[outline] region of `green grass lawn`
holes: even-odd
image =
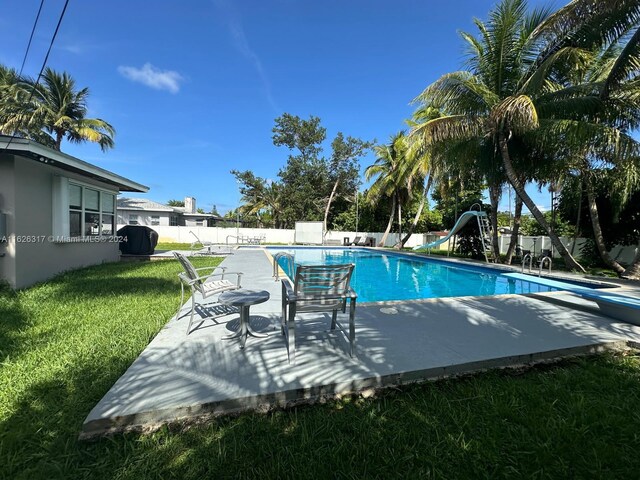
[[[190,427],[176,425],[148,435],[128,434],[86,443],[76,440],[84,418],[176,310],[179,299],[178,264],[174,261],[108,264],[68,273],[52,281],[17,293],[0,291],[0,478],[48,479],[53,478],[129,479],[202,478],[489,478],[636,478],[640,469],[640,357],[632,354],[574,359],[551,366],[541,366],[525,372],[494,372],[389,390],[369,399],[353,398],[265,414],[245,414]],[[214,265],[219,259],[193,258],[197,266]]]
[[[158,243],[155,249],[156,251],[167,250],[191,250],[191,243],[164,242],[162,243]],[[200,245],[196,245],[196,248],[201,246]]]

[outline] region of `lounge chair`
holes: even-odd
[[[349,353],[352,357],[355,339],[355,312],[357,295],[350,286],[350,282],[354,266],[353,264],[341,264],[339,265],[299,265],[296,272],[294,285],[287,279],[282,279],[282,319],[281,330],[286,339],[290,362],[295,359],[295,318],[298,313],[315,312],[332,312],[331,330],[335,330],[337,326],[346,336],[350,345]],[[350,300],[349,319],[349,330],[348,335],[345,330],[337,321],[338,310],[346,313],[347,300]]]
[[[376,246],[376,241],[375,237],[366,237],[363,246],[367,246],[374,247]]]
[[[236,272],[226,272],[226,267],[209,267],[195,268],[191,263],[184,255],[177,252],[172,252],[185,271],[178,275],[181,281],[181,299],[178,314],[184,300],[184,296],[185,286],[191,290],[191,301],[190,320],[187,329],[187,336],[191,331],[191,326],[194,318],[195,304],[195,294],[198,293],[205,299],[223,292],[242,288],[240,284],[242,273]],[[224,278],[227,275],[234,275],[238,278],[235,284]],[[202,275],[201,272],[210,271],[209,274]],[[212,273],[216,270],[221,270],[221,273]],[[229,313],[225,311],[221,314]]]
[[[188,232],[193,236],[195,240],[191,243],[190,248],[193,252],[193,254],[198,255],[207,255],[211,254],[211,248],[212,242],[205,242],[201,241],[199,237],[192,231]]]
[[[361,242],[361,236],[356,236],[353,241],[353,242],[350,243],[350,245],[363,245],[359,242]]]

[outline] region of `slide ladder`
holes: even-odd
[[[494,254],[492,246],[492,226],[487,214],[484,212],[479,212],[482,213],[477,216],[478,227],[480,234],[480,239],[482,244],[483,252],[486,262],[488,263],[490,258],[495,262]]]

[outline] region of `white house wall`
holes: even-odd
[[[15,285],[16,274],[15,267],[15,249],[16,245],[9,233],[15,232],[15,194],[14,171],[14,157],[10,155],[2,155],[0,158],[0,213],[6,214],[6,223],[8,242],[0,242],[0,280],[4,280],[11,285]]]
[[[52,210],[53,178],[56,174],[72,178],[88,185],[92,185],[116,194],[114,187],[48,165],[44,165],[28,159],[17,159],[14,164],[14,182],[15,188],[13,205],[7,207],[11,218],[9,232],[14,236],[39,238],[36,242],[17,241],[13,236],[8,249],[15,266],[14,274],[7,279],[14,288],[21,288],[49,278],[60,272],[80,267],[111,261],[117,261],[119,257],[118,242],[90,243],[53,243],[48,237],[53,234],[53,214]],[[2,188],[3,197],[6,189]],[[3,263],[6,258],[0,259]]]
[[[137,215],[137,219],[138,225],[153,227],[160,226],[170,226],[170,217],[171,213],[167,212],[130,211],[119,208],[117,210],[117,224],[120,226],[129,224],[132,215]],[[153,225],[152,222],[153,221],[152,216],[158,216],[159,225]]]

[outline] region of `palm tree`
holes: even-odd
[[[246,171],[230,170],[240,184],[240,190],[242,203],[240,210],[243,214],[252,215],[256,215],[260,222],[260,214],[267,212],[271,217],[275,228],[282,228],[282,220],[280,216],[282,210],[282,186],[280,183],[264,179],[255,175],[250,171]]]
[[[407,232],[400,242],[399,248],[402,249],[413,233],[419,221],[427,201],[428,195],[438,171],[438,153],[437,149],[426,146],[418,142],[413,142],[407,137],[409,153],[405,158],[410,162],[408,175],[413,179],[418,180],[422,180],[423,188],[419,205],[413,220]],[[430,107],[420,108],[414,112],[412,119],[406,122],[410,127],[414,127],[421,123],[440,116],[440,112],[437,109]]]
[[[113,147],[115,131],[112,125],[99,118],[86,118],[89,92],[88,88],[77,90],[75,81],[67,72],[59,73],[47,67],[38,83],[28,79],[18,79],[13,90],[14,102],[11,109],[6,109],[3,101],[2,124],[0,128],[5,132],[20,134],[49,145],[59,151],[64,138],[73,143],[81,143],[87,141],[98,143],[103,151]]]
[[[508,143],[515,137],[524,135],[539,127],[538,112],[535,107],[534,101],[527,89],[531,84],[525,76],[531,59],[539,49],[536,33],[549,14],[548,10],[542,9],[527,13],[526,0],[504,0],[491,12],[488,23],[474,20],[480,32],[479,39],[467,33],[461,33],[469,47],[468,70],[445,75],[428,87],[416,100],[440,108],[447,114],[443,117],[429,121],[413,130],[412,134],[427,142],[486,138],[492,142],[500,156],[505,175],[534,217],[546,231],[557,250],[563,257],[568,267],[584,271],[567,250],[526,191],[512,158]],[[535,70],[530,75],[536,75],[539,71]]]
[[[392,136],[388,144],[375,146],[374,151],[377,157],[374,163],[365,169],[365,179],[368,181],[377,176],[377,178],[370,188],[367,194],[367,200],[373,204],[382,197],[390,197],[392,201],[391,211],[388,223],[383,236],[378,245],[383,246],[391,229],[396,211],[397,211],[399,224],[401,225],[401,206],[411,183],[410,163],[407,159],[408,148],[404,132],[400,132]]]

